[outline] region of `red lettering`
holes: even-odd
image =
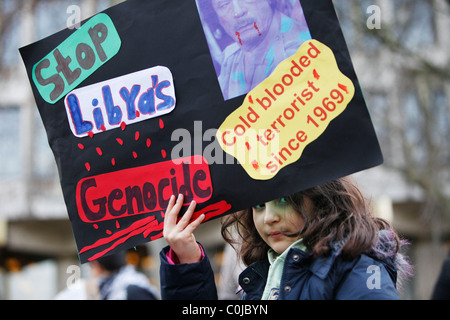
[[[172,194],[183,193],[186,206],[194,199],[198,204],[206,201],[212,196],[212,183],[208,164],[202,156],[194,156],[181,159],[176,165],[172,160],[135,168],[126,169],[83,179],[77,184],[76,199],[77,207],[80,218],[85,222],[91,223],[128,216],[164,210],[167,208],[168,200]]]

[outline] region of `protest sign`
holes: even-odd
[[[79,29],[67,29],[20,49],[28,74],[33,93],[57,163],[65,202],[82,263],[99,257],[162,237],[164,213],[171,194],[185,194],[185,209],[192,199],[198,203],[195,216],[205,213],[206,221],[317,185],[380,164],[382,156],[364,99],[331,0],[240,1],[242,9],[236,23],[226,1],[195,0],[147,1],[129,0],[84,21]]]

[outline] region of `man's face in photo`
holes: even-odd
[[[256,45],[262,40],[268,31],[272,21],[273,14],[272,9],[268,0],[212,0],[213,6],[215,11],[218,16],[220,23],[229,36],[236,40],[240,39],[242,45]]]

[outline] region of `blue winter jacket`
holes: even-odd
[[[316,258],[306,252],[296,248],[291,248],[286,258],[283,271],[278,299],[294,300],[299,299],[305,300],[336,299],[352,300],[357,299],[400,299],[396,288],[397,274],[397,268],[402,266],[395,261],[405,261],[396,257],[398,254],[390,257],[386,252],[372,251],[371,256],[364,254],[350,260],[343,259],[338,248],[333,249],[330,255]],[[167,246],[160,254],[161,262],[160,274],[162,299],[217,299],[214,275],[207,256],[197,263],[172,265],[167,262],[166,254],[169,249]],[[243,299],[254,300],[259,300],[264,290],[268,273],[269,263],[267,259],[252,264],[239,275],[239,283],[244,291]],[[377,250],[384,250],[383,246],[378,246]]]

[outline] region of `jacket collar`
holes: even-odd
[[[323,257],[314,258],[312,254],[297,248],[291,248],[287,254],[286,261],[292,260],[292,256],[296,255],[300,258],[294,263],[301,264],[307,268],[314,274],[321,279],[325,279],[330,271],[333,264],[336,258],[339,254],[339,252],[333,250],[331,254],[327,256]],[[246,285],[244,279],[247,278],[252,282],[257,278],[263,279],[264,283],[266,280],[268,275],[268,271],[270,266],[268,259],[264,259],[264,260],[253,263],[242,272],[239,278],[242,287]]]
[[[297,248],[291,248],[287,254],[286,261],[292,260],[294,254],[301,258],[295,263],[301,264],[305,267],[309,269],[313,274],[322,279],[326,278],[331,269],[333,264],[340,252],[333,250],[330,255],[319,257],[314,258],[312,254]],[[270,265],[269,261],[266,259],[262,261],[256,262],[249,266],[246,270],[250,270],[254,272],[265,280],[268,274],[268,269]]]

